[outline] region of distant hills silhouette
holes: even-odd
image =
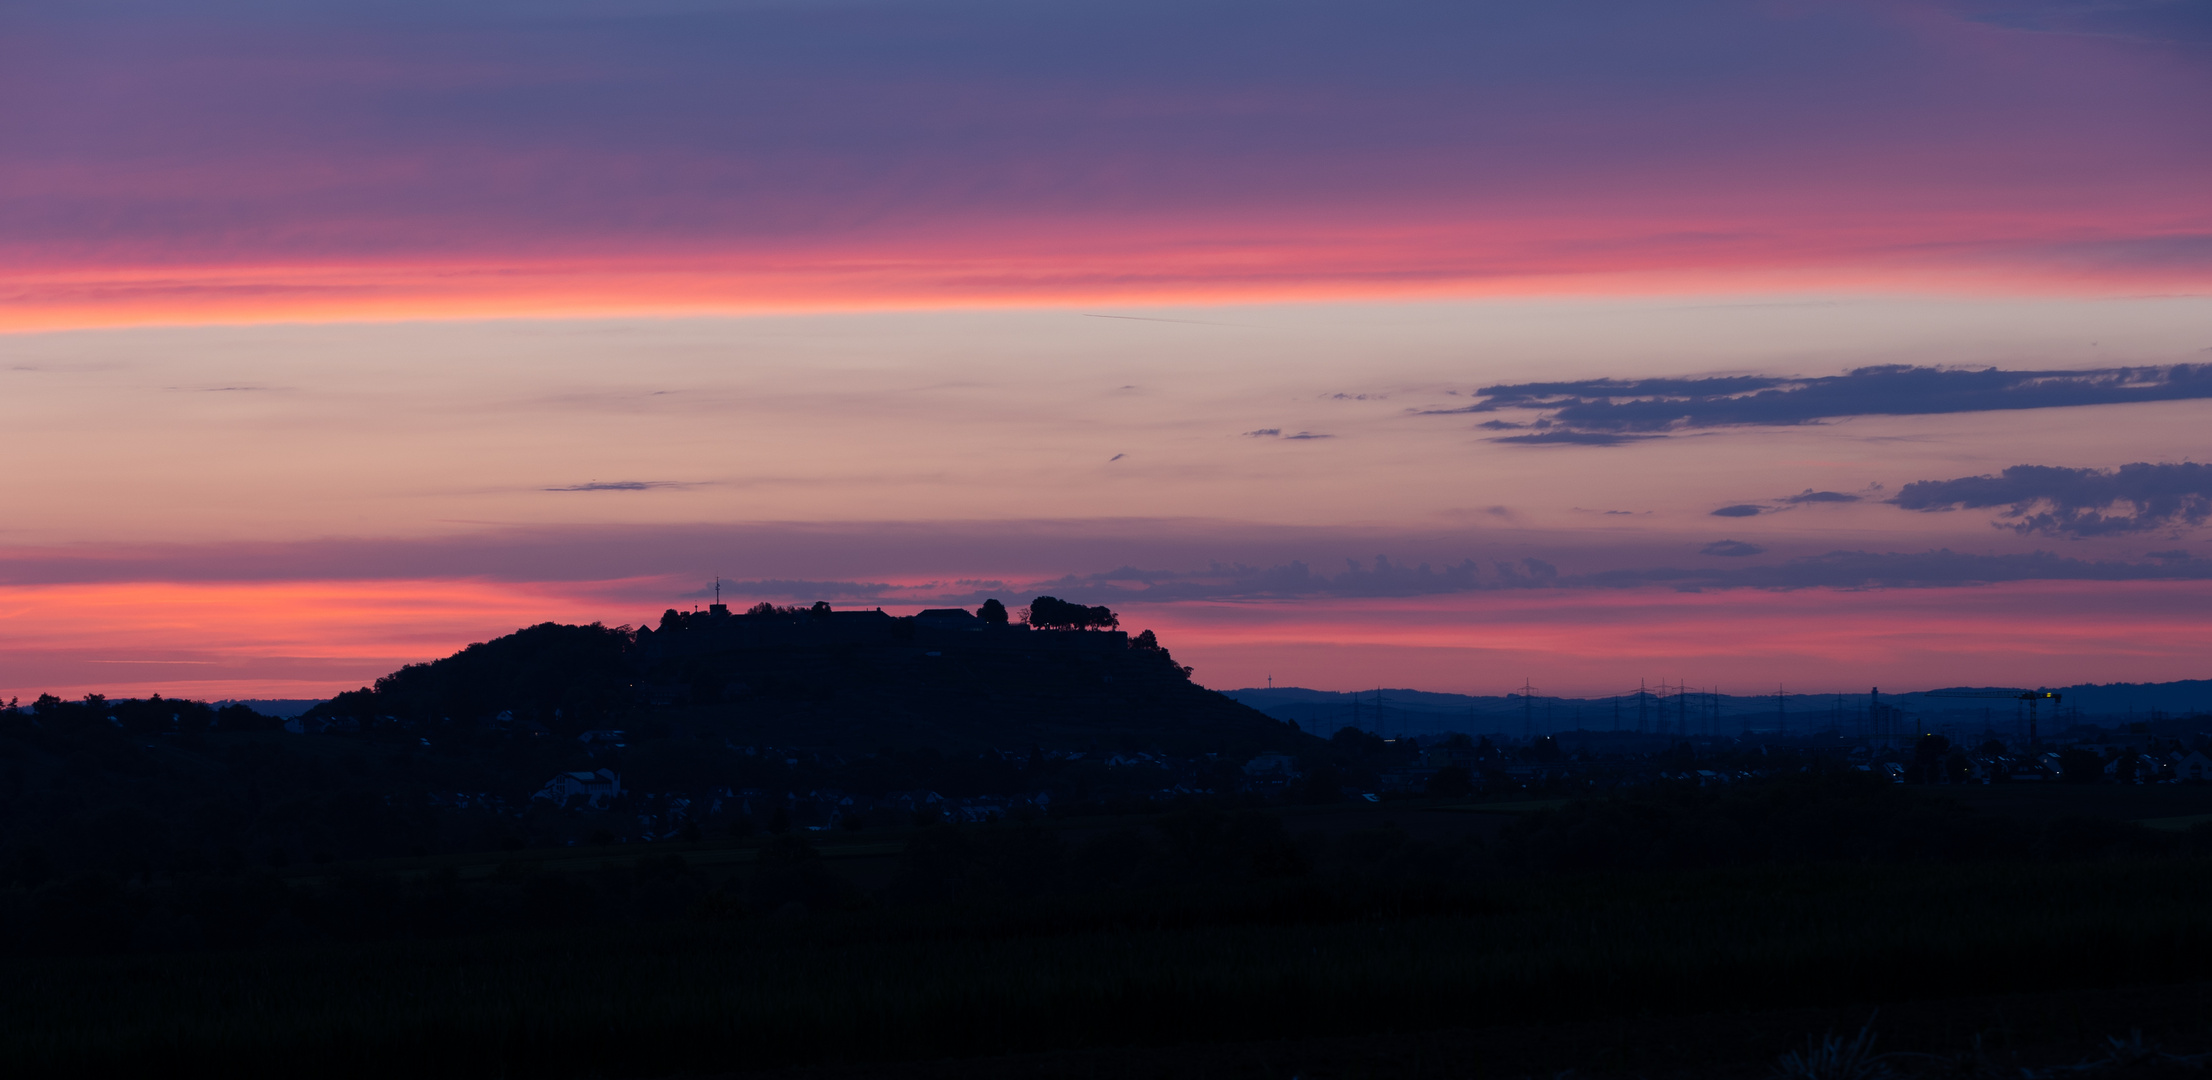
[[[1639,714],[1645,730],[1678,723],[1685,707],[1694,733],[1736,734],[1785,728],[1800,734],[1842,718],[1847,725],[1874,703],[1955,726],[1986,722],[2009,726],[2015,706],[2005,701],[1931,697],[1928,692],[1879,693],[1788,693],[1751,695],[1713,693],[1691,686],[1685,701],[1676,687],[1655,685],[1617,695],[1577,698],[1532,693],[1526,701],[1518,694],[1469,695],[1398,688],[1341,692],[1292,687],[1239,688],[1223,694],[1277,718],[1323,733],[1348,725],[1395,734],[1424,734],[1449,731],[1513,734],[1615,729],[1617,709],[1622,730],[1638,730]],[[2081,684],[2049,688],[2063,695],[2057,710],[2045,712],[2045,721],[2170,722],[2212,712],[2212,679],[2147,683]]]

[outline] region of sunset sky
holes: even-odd
[[[707,597],[912,609],[1048,594],[1112,606],[1218,689],[1260,684],[1605,695],[1660,679],[1748,693],[2212,678],[2212,74],[2212,5],[2199,0],[1587,3],[991,0],[457,0],[0,3],[0,499],[0,694],[320,697],[535,621],[640,622]]]

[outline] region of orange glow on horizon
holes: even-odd
[[[48,691],[72,698],[92,691],[117,696],[248,697],[323,697],[368,683],[405,664],[437,659],[473,643],[544,621],[591,622],[612,606],[557,586],[469,580],[432,581],[297,581],[270,583],[106,583],[0,587],[0,646],[8,660],[0,675],[0,696],[29,698]]]
[[[1984,242],[1968,240],[1946,257],[1912,252],[1906,237],[1753,244],[1715,249],[1502,236],[1464,227],[1421,236],[1380,235],[1227,242],[1136,242],[1095,250],[899,249],[665,258],[625,253],[606,257],[32,268],[0,273],[0,333],[130,326],[568,317],[684,317],[872,311],[1054,307],[1098,303],[1171,306],[1289,302],[1861,292],[1964,296],[2105,296],[2212,289],[2212,269],[2188,265],[2097,263],[1973,254]]]
[[[1472,592],[1416,598],[1118,604],[1125,630],[1153,629],[1203,685],[1224,689],[1274,683],[1340,691],[1387,686],[1496,695],[1529,676],[1548,694],[1603,697],[1648,676],[1758,693],[1780,680],[1804,692],[1976,684],[2043,685],[2204,677],[2212,633],[2212,582],[2033,582],[1968,588],[1683,592],[1649,590]],[[323,697],[527,625],[546,621],[622,623],[656,614],[669,583],[642,580],[512,583],[477,580],[327,581],[0,586],[0,697],[64,696]]]
[[[2121,582],[2037,581],[1985,586],[1903,589],[1678,592],[1666,589],[1480,592],[1412,598],[1134,606],[1123,613],[1126,628],[1152,627],[1204,684],[1220,688],[1258,686],[1271,674],[1276,684],[1344,691],[1381,685],[1473,694],[1502,694],[1528,676],[1555,696],[1605,696],[1648,676],[1738,687],[1747,692],[1789,681],[1794,691],[1826,692],[1878,685],[1907,691],[1957,685],[2066,685],[2085,682],[2164,681],[2212,676],[2203,659],[2212,651],[2212,582]]]

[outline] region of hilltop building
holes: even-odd
[[[640,657],[649,663],[744,649],[831,646],[939,648],[947,645],[989,649],[1048,649],[1058,652],[1115,652],[1129,649],[1129,635],[1119,630],[1035,629],[1024,623],[993,623],[961,608],[928,609],[913,616],[892,616],[879,609],[838,611],[821,602],[809,608],[773,608],[765,604],[740,614],[717,602],[703,612],[667,611],[656,628],[641,628],[636,635]]]

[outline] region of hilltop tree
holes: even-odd
[[[1379,736],[1347,724],[1329,738],[1333,751],[1341,757],[1352,760],[1383,753],[1387,748],[1385,741]]]
[[[1009,622],[1009,614],[1007,609],[1001,601],[995,598],[990,598],[983,602],[977,611],[977,617],[986,624],[1005,625]]]
[[[1105,606],[1087,606],[1065,601],[1049,596],[1038,596],[1029,606],[1029,625],[1039,628],[1091,629],[1111,629],[1119,626],[1118,616]]]

